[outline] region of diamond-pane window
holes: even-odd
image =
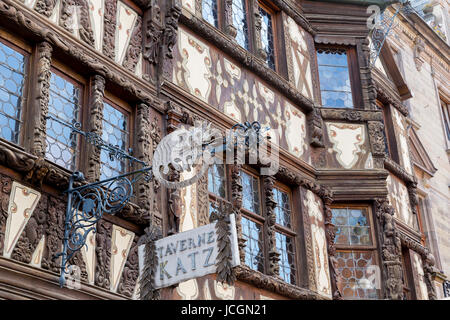
[[[129,145],[129,116],[124,112],[104,101],[103,114],[102,131],[102,139],[108,143],[126,152],[127,152]],[[102,164],[101,169],[101,179],[111,178],[117,176],[126,172],[126,167],[127,163],[126,160],[120,160],[116,158],[111,158],[108,151],[102,150],[100,155]]]
[[[275,70],[275,58],[274,41],[273,26],[273,22],[272,15],[268,11],[261,7],[259,7],[259,11],[262,18],[261,35],[261,40],[263,49],[266,53],[267,56],[266,61],[268,65],[271,69]]]
[[[280,255],[279,266],[279,273],[282,279],[288,283],[292,284],[296,283],[295,279],[296,269],[295,265],[294,242],[293,238],[282,233],[276,232],[276,246],[277,250]]]
[[[318,67],[319,71],[320,87],[322,99],[322,107],[341,108],[353,108],[353,102],[352,91],[347,54],[344,50],[324,50],[320,49],[317,53]]]
[[[242,203],[243,208],[256,214],[260,214],[260,207],[259,184],[259,179],[248,173],[241,171],[242,186],[243,188],[242,192],[243,196],[243,205]]]
[[[249,50],[249,40],[248,25],[245,0],[233,0],[232,5],[232,12],[233,24],[237,31],[236,40],[239,45],[248,50]]]
[[[291,210],[289,194],[275,187],[273,191],[274,195],[274,199],[276,203],[275,211],[276,219],[276,223],[285,227],[290,228],[291,228]]]
[[[73,125],[79,121],[80,105],[81,90],[78,84],[59,75],[52,71],[50,81],[48,114],[69,126]],[[46,157],[47,159],[71,171],[75,170],[76,161],[77,137],[68,126],[64,125],[53,119],[47,119]]]
[[[259,224],[249,219],[242,217],[241,221],[242,229],[242,235],[246,241],[245,252],[245,264],[254,270],[262,272],[264,271],[264,260],[262,234],[262,226]]]
[[[0,137],[14,143],[19,143],[19,135],[22,124],[21,119],[23,90],[25,79],[25,72],[27,57],[23,55],[15,50],[0,42]]]
[[[202,3],[202,11],[203,19],[207,21],[209,23],[217,28],[218,26],[218,14],[217,1],[215,0],[203,0]]]

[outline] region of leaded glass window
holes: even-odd
[[[224,164],[215,163],[209,167],[208,172],[208,181],[209,203],[209,213],[211,214],[213,211],[218,209],[218,201],[226,201],[227,197],[227,189],[226,168]]]
[[[326,50],[320,49],[317,53],[318,66],[320,83],[320,87],[322,99],[322,107],[341,108],[353,108],[353,102],[352,91],[347,54],[345,50]]]
[[[249,50],[249,36],[248,27],[247,12],[246,7],[245,0],[233,0],[232,5],[232,10],[233,24],[235,28],[236,26],[237,31],[236,40],[239,45],[248,50]]]
[[[243,205],[242,203],[243,208],[251,212],[256,214],[260,214],[260,207],[259,184],[259,179],[251,174],[241,171],[241,175],[243,190]]]
[[[272,14],[263,8],[259,6],[259,11],[262,18],[261,35],[262,48],[266,53],[267,56],[266,61],[268,65],[271,69],[275,70],[275,55],[274,44],[273,23]]]
[[[102,133],[102,139],[108,143],[126,152],[128,151],[130,135],[129,130],[129,115],[108,103],[104,102],[103,110]],[[101,150],[100,156],[101,162],[101,179],[108,179],[117,176],[126,172],[126,160],[121,160],[111,157],[107,151]]]
[[[296,283],[295,279],[296,275],[294,241],[293,237],[288,236],[282,233],[276,232],[275,237],[276,235],[276,247],[279,254],[280,252],[279,269],[279,274],[283,280],[290,284],[294,284]]]
[[[203,0],[202,3],[202,11],[203,19],[205,20],[209,23],[217,28],[218,26],[218,13],[217,0]]]
[[[340,208],[333,210],[333,223],[336,227],[336,234],[335,243],[345,245],[371,245],[372,243],[370,232],[370,225],[368,217],[368,210],[361,208]]]
[[[280,189],[276,188],[275,187],[273,191],[274,193],[274,199],[276,203],[275,211],[276,219],[276,223],[282,226],[289,228],[291,228],[291,208],[289,194]]]
[[[0,42],[0,137],[14,143],[19,143],[19,135],[22,124],[21,118],[23,89],[24,88],[27,57],[15,50]]]
[[[262,226],[258,223],[246,218],[247,217],[242,217],[241,221],[242,229],[242,235],[246,241],[245,252],[245,264],[254,270],[262,272],[264,271],[264,260],[262,234]]]
[[[370,216],[371,213],[369,207],[357,206],[341,206],[332,208],[332,222],[336,228],[336,233],[335,242],[337,251],[336,256],[338,264],[338,270],[342,276],[342,280],[339,284],[341,292],[346,299],[377,299],[380,294],[379,290],[381,281],[377,259],[377,248],[372,237],[372,224]]]
[[[68,125],[73,125],[79,121],[80,106],[81,88],[79,84],[62,76],[52,71],[50,81],[48,114],[53,117],[59,120],[48,119],[47,124],[46,141],[47,145],[46,150],[46,158],[51,161],[71,171],[75,170],[76,161],[77,137],[68,126],[64,125],[60,122],[66,123]]]

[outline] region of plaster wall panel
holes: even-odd
[[[104,15],[105,5],[104,0],[89,0],[89,14],[91,25],[93,31],[95,42],[95,49],[100,52],[102,51],[103,37],[103,29]]]
[[[427,287],[424,278],[424,272],[423,268],[422,259],[419,254],[411,250],[410,249],[411,255],[413,272],[415,281],[416,293],[418,301],[419,300],[429,300]]]
[[[3,254],[5,258],[10,258],[17,241],[34,211],[41,196],[39,192],[22,185],[14,181],[12,185],[8,208],[8,217],[6,223],[6,227],[4,243],[4,249]]]
[[[311,227],[311,232],[315,271],[315,275],[317,292],[331,299],[331,286],[329,270],[327,246],[324,221],[323,208],[321,201],[322,200],[309,190],[306,190],[306,196],[304,200],[304,204],[308,211]]]
[[[114,224],[112,229],[111,246],[110,273],[110,287],[113,292],[116,292],[118,287],[125,263],[128,257],[129,252],[134,238],[134,233],[130,231],[120,227]]]
[[[411,209],[408,190],[404,183],[393,175],[389,175],[387,179],[388,197],[390,203],[395,209],[394,213],[394,217],[399,220],[403,222],[414,229],[418,229],[417,221],[417,217],[413,213]]]
[[[116,24],[115,47],[115,58],[117,63],[122,64],[125,57],[126,50],[130,41],[131,36],[137,19],[138,14],[128,6],[122,2],[118,0],[117,7],[117,20]]]

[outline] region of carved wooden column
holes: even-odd
[[[274,276],[279,276],[279,266],[280,254],[276,248],[276,234],[275,230],[276,218],[275,211],[276,203],[274,199],[274,195],[273,191],[275,182],[275,178],[272,176],[265,176],[263,181],[264,185],[264,192],[266,212],[266,236],[267,246],[269,249],[269,267],[268,274]]]
[[[31,140],[28,141],[27,147],[33,155],[43,158],[45,157],[46,149],[46,128],[47,124],[46,117],[48,114],[49,94],[51,71],[52,47],[49,43],[44,41],[38,44],[36,58],[37,60],[35,73],[37,79],[37,83],[33,90],[32,101],[34,101],[34,105],[33,112],[34,116],[29,118],[33,120],[30,123],[30,132],[32,136]]]
[[[386,149],[384,137],[385,137],[384,132],[385,129],[382,121],[369,121],[367,122],[369,138],[372,154],[373,156],[374,168],[379,169],[384,169],[385,149]]]
[[[178,21],[181,14],[181,5],[178,0],[170,0],[172,1],[167,1],[166,6],[164,21],[164,26],[160,41],[162,46],[161,51],[160,68],[158,73],[162,75],[163,78],[171,80],[172,76],[173,68],[172,62],[173,56],[173,48],[177,42],[178,32]],[[160,82],[164,81],[161,78],[159,81]]]
[[[250,23],[254,25],[253,26],[252,30],[254,30],[254,51],[258,57],[265,61],[266,61],[267,57],[267,54],[263,47],[261,36],[262,24],[262,17],[260,14],[259,9],[259,5],[258,0],[250,0],[251,5],[249,7],[249,12],[252,17],[252,19],[250,19]]]
[[[368,39],[364,39],[357,42],[357,48],[358,62],[360,67],[360,71],[362,95],[362,100],[363,106],[360,106],[364,109],[377,110],[376,101],[377,93],[372,76],[372,71],[370,65],[370,48]]]
[[[307,118],[308,125],[310,129],[310,145],[314,147],[324,147],[323,138],[323,132],[322,117],[320,111],[320,107],[315,105],[312,111],[308,113]]]
[[[382,231],[380,235],[382,248],[382,259],[383,263],[385,296],[386,299],[399,300],[403,298],[402,266],[401,257],[401,241],[397,234],[394,218],[394,209],[389,204],[387,198],[375,199],[376,214]]]
[[[94,75],[90,80],[91,95],[90,99],[89,122],[89,131],[95,133],[101,137],[102,135],[104,97],[105,79],[99,75]],[[100,180],[101,161],[100,156],[100,149],[88,143],[86,149],[88,157],[88,166],[85,171],[87,180],[91,182]]]
[[[117,18],[116,20],[117,8],[117,1],[113,0],[105,0],[104,21],[104,28],[103,43],[102,52],[108,57],[113,60],[115,59],[115,40],[116,24]]]
[[[236,39],[235,38],[237,34],[237,28],[234,26],[233,21],[233,0],[225,0],[223,6],[224,4],[224,18],[225,16],[224,27],[225,33],[227,34],[234,39]]]
[[[245,260],[245,252],[246,240],[242,234],[242,226],[241,222],[242,218],[241,212],[240,210],[242,206],[242,192],[243,188],[240,173],[242,166],[241,164],[236,164],[236,163],[231,166],[231,187],[232,197],[233,213],[235,214],[238,243],[240,260],[242,264]]]
[[[324,206],[324,221],[327,244],[328,255],[329,261],[330,275],[332,294],[332,298],[338,300],[342,299],[342,295],[339,289],[338,284],[341,277],[337,270],[338,267],[336,255],[335,240],[336,230],[335,226],[332,222],[332,211],[330,207],[333,200],[331,192],[321,187],[320,193]]]
[[[148,66],[145,69],[145,73],[149,75],[150,79],[155,79],[157,76],[158,67],[162,41],[163,31],[163,23],[162,18],[161,9],[159,5],[158,0],[150,0],[144,13],[143,20],[144,39],[143,58],[148,62]]]
[[[136,137],[135,154],[136,158],[149,164],[152,158],[152,146],[150,116],[150,107],[144,103],[137,104],[136,127]],[[151,189],[151,183],[144,180],[140,180],[136,189],[136,198],[138,206],[146,212],[146,214],[150,214],[152,202],[151,202],[154,195]]]

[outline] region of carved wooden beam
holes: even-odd
[[[402,266],[401,257],[401,249],[400,234],[396,229],[394,217],[394,208],[389,203],[387,198],[375,199],[375,211],[381,227],[380,238],[384,276],[385,299],[399,300],[403,298]]]
[[[360,122],[365,121],[383,121],[383,116],[381,110],[356,110],[340,109],[320,108],[321,115],[324,120],[339,120]]]
[[[89,120],[88,130],[96,134],[101,137],[103,132],[103,111],[104,101],[105,79],[99,75],[95,75],[90,80],[91,93],[90,97]],[[87,144],[88,166],[86,170],[86,179],[91,182],[99,181],[101,168],[100,149],[91,144]]]

